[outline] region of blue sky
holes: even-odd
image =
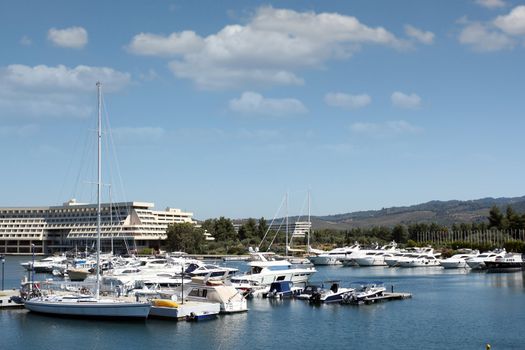
[[[0,2],[0,146],[2,150],[0,206],[55,205],[75,196],[80,201],[93,201],[94,135],[96,112],[96,80],[102,81],[113,146],[105,158],[104,182],[112,184],[113,199],[155,202],[157,208],[176,207],[193,212],[198,219],[213,217],[272,217],[288,191],[290,214],[305,214],[304,203],[308,188],[312,194],[312,214],[319,215],[415,204],[428,201],[523,195],[525,108],[525,2],[504,0],[426,1],[262,1],[4,1]]]

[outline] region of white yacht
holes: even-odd
[[[486,264],[484,264],[488,261],[494,261],[499,257],[504,257],[506,253],[505,249],[502,250],[497,252],[493,252],[491,251],[482,253],[475,257],[466,260],[468,266],[472,269],[475,270],[479,270],[486,269]]]
[[[473,258],[479,255],[479,251],[475,251],[471,253],[456,254],[446,259],[441,259],[440,264],[446,269],[468,268],[467,262],[467,259]]]
[[[180,297],[180,290],[183,291],[183,300],[206,302],[220,303],[220,313],[232,313],[248,311],[246,299],[241,292],[237,290],[234,286],[225,284],[221,281],[213,280],[205,277],[197,276],[191,278],[191,283],[185,284],[178,289],[179,293],[178,294]]]
[[[404,259],[398,261],[398,267],[433,267],[440,266],[440,262],[435,255],[431,254],[422,254],[415,257],[408,257]]]
[[[31,311],[59,316],[65,316],[87,318],[147,318],[151,307],[150,302],[133,302],[112,298],[104,299],[100,297],[100,268],[96,268],[96,287],[94,296],[87,296],[79,293],[72,295],[55,295],[51,294],[38,296],[30,299],[25,302],[25,308]],[[98,158],[97,199],[97,223],[96,266],[101,267],[100,260],[101,212],[101,195],[102,181],[101,152],[102,130],[102,106],[101,85],[97,81],[98,103],[98,130],[97,134]]]
[[[201,276],[205,277],[206,276],[214,278],[229,278],[237,273],[239,269],[233,268],[220,266],[212,264],[198,263],[192,263],[185,269],[185,274],[189,274],[191,276]]]
[[[272,282],[279,281],[290,281],[296,284],[306,284],[307,280],[317,271],[312,267],[294,267],[291,263],[286,260],[268,260],[260,253],[253,253],[259,255],[259,261],[252,261],[248,263],[250,270],[246,273],[242,275],[232,277],[231,281],[233,284],[238,283],[240,284],[248,282],[260,286],[269,286]]]
[[[502,257],[498,257],[493,261],[486,261],[485,263],[489,272],[506,272],[521,271],[525,266],[525,262],[523,261],[522,254],[514,253],[507,253]]]
[[[308,257],[311,263],[315,265],[336,265],[341,264],[341,259],[345,258],[354,252],[360,249],[360,244],[356,243],[349,247],[336,248],[324,253],[317,255]]]
[[[384,246],[379,249],[369,250],[363,250],[357,251],[350,255],[346,260],[352,259],[357,265],[362,266],[387,266],[384,258],[400,251],[397,249],[397,245],[394,240],[391,244]]]
[[[50,256],[34,262],[34,273],[51,273],[56,265],[60,265],[67,262],[67,258],[64,254],[59,256]],[[21,266],[28,271],[31,271],[31,267],[33,266],[33,261],[29,261],[27,262],[21,263]]]
[[[406,250],[395,253],[385,257],[385,263],[390,267],[397,267],[401,265],[401,263],[406,264],[406,262],[414,259],[421,255],[433,255],[434,251],[432,247],[415,247],[407,248]]]

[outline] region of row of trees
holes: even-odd
[[[503,214],[499,208],[494,206],[490,211],[487,223],[470,223],[454,224],[449,227],[432,223],[420,223],[408,225],[399,224],[392,227],[355,228],[348,230],[323,229],[315,231],[309,239],[312,243],[326,247],[333,246],[350,245],[357,240],[362,244],[370,244],[376,242],[382,243],[394,240],[398,243],[412,245],[417,243],[423,233],[433,233],[445,235],[451,232],[483,232],[489,229],[506,230],[525,230],[525,214],[518,214],[510,205]],[[234,254],[241,254],[246,252],[248,246],[258,246],[268,230],[268,223],[263,217],[258,220],[251,218],[245,221],[236,232],[232,221],[224,216],[217,219],[209,219],[203,222],[200,228],[188,223],[170,225],[167,232],[166,248],[172,251],[184,251],[197,254],[203,253]],[[262,251],[268,247],[269,241],[273,241],[272,249],[284,250],[285,240],[285,235],[269,231],[267,242],[261,247]],[[215,241],[205,241],[204,231],[215,237]],[[306,240],[299,242],[295,241],[294,245],[306,245]]]
[[[489,213],[488,222],[489,220],[488,227],[491,228],[495,228],[501,230],[525,230],[525,214],[519,214],[510,206],[507,207],[504,215],[497,206],[493,206]]]

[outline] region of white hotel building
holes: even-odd
[[[73,248],[91,247],[96,240],[97,204],[84,204],[78,203],[73,199],[61,206],[0,208],[0,254],[31,254],[31,244],[35,245],[34,252],[38,254],[48,254],[58,251],[63,251]],[[166,231],[169,223],[195,223],[192,212],[184,212],[179,209],[168,208],[164,211],[153,210],[155,204],[144,202],[122,202],[120,203],[102,203],[101,208],[101,244],[103,248],[109,249],[112,240],[115,246],[125,246],[131,248],[159,248],[162,240],[167,238]]]

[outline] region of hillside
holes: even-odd
[[[504,211],[509,204],[517,211],[521,213],[525,212],[525,196],[522,197],[506,198],[485,198],[476,200],[464,201],[453,200],[447,201],[432,201],[425,203],[411,206],[386,208],[379,210],[373,210],[325,216],[312,216],[312,224],[314,229],[322,229],[329,228],[343,230],[360,227],[385,226],[393,226],[397,224],[429,223],[433,222],[442,225],[451,225],[454,223],[486,222],[491,206],[496,205]]]

